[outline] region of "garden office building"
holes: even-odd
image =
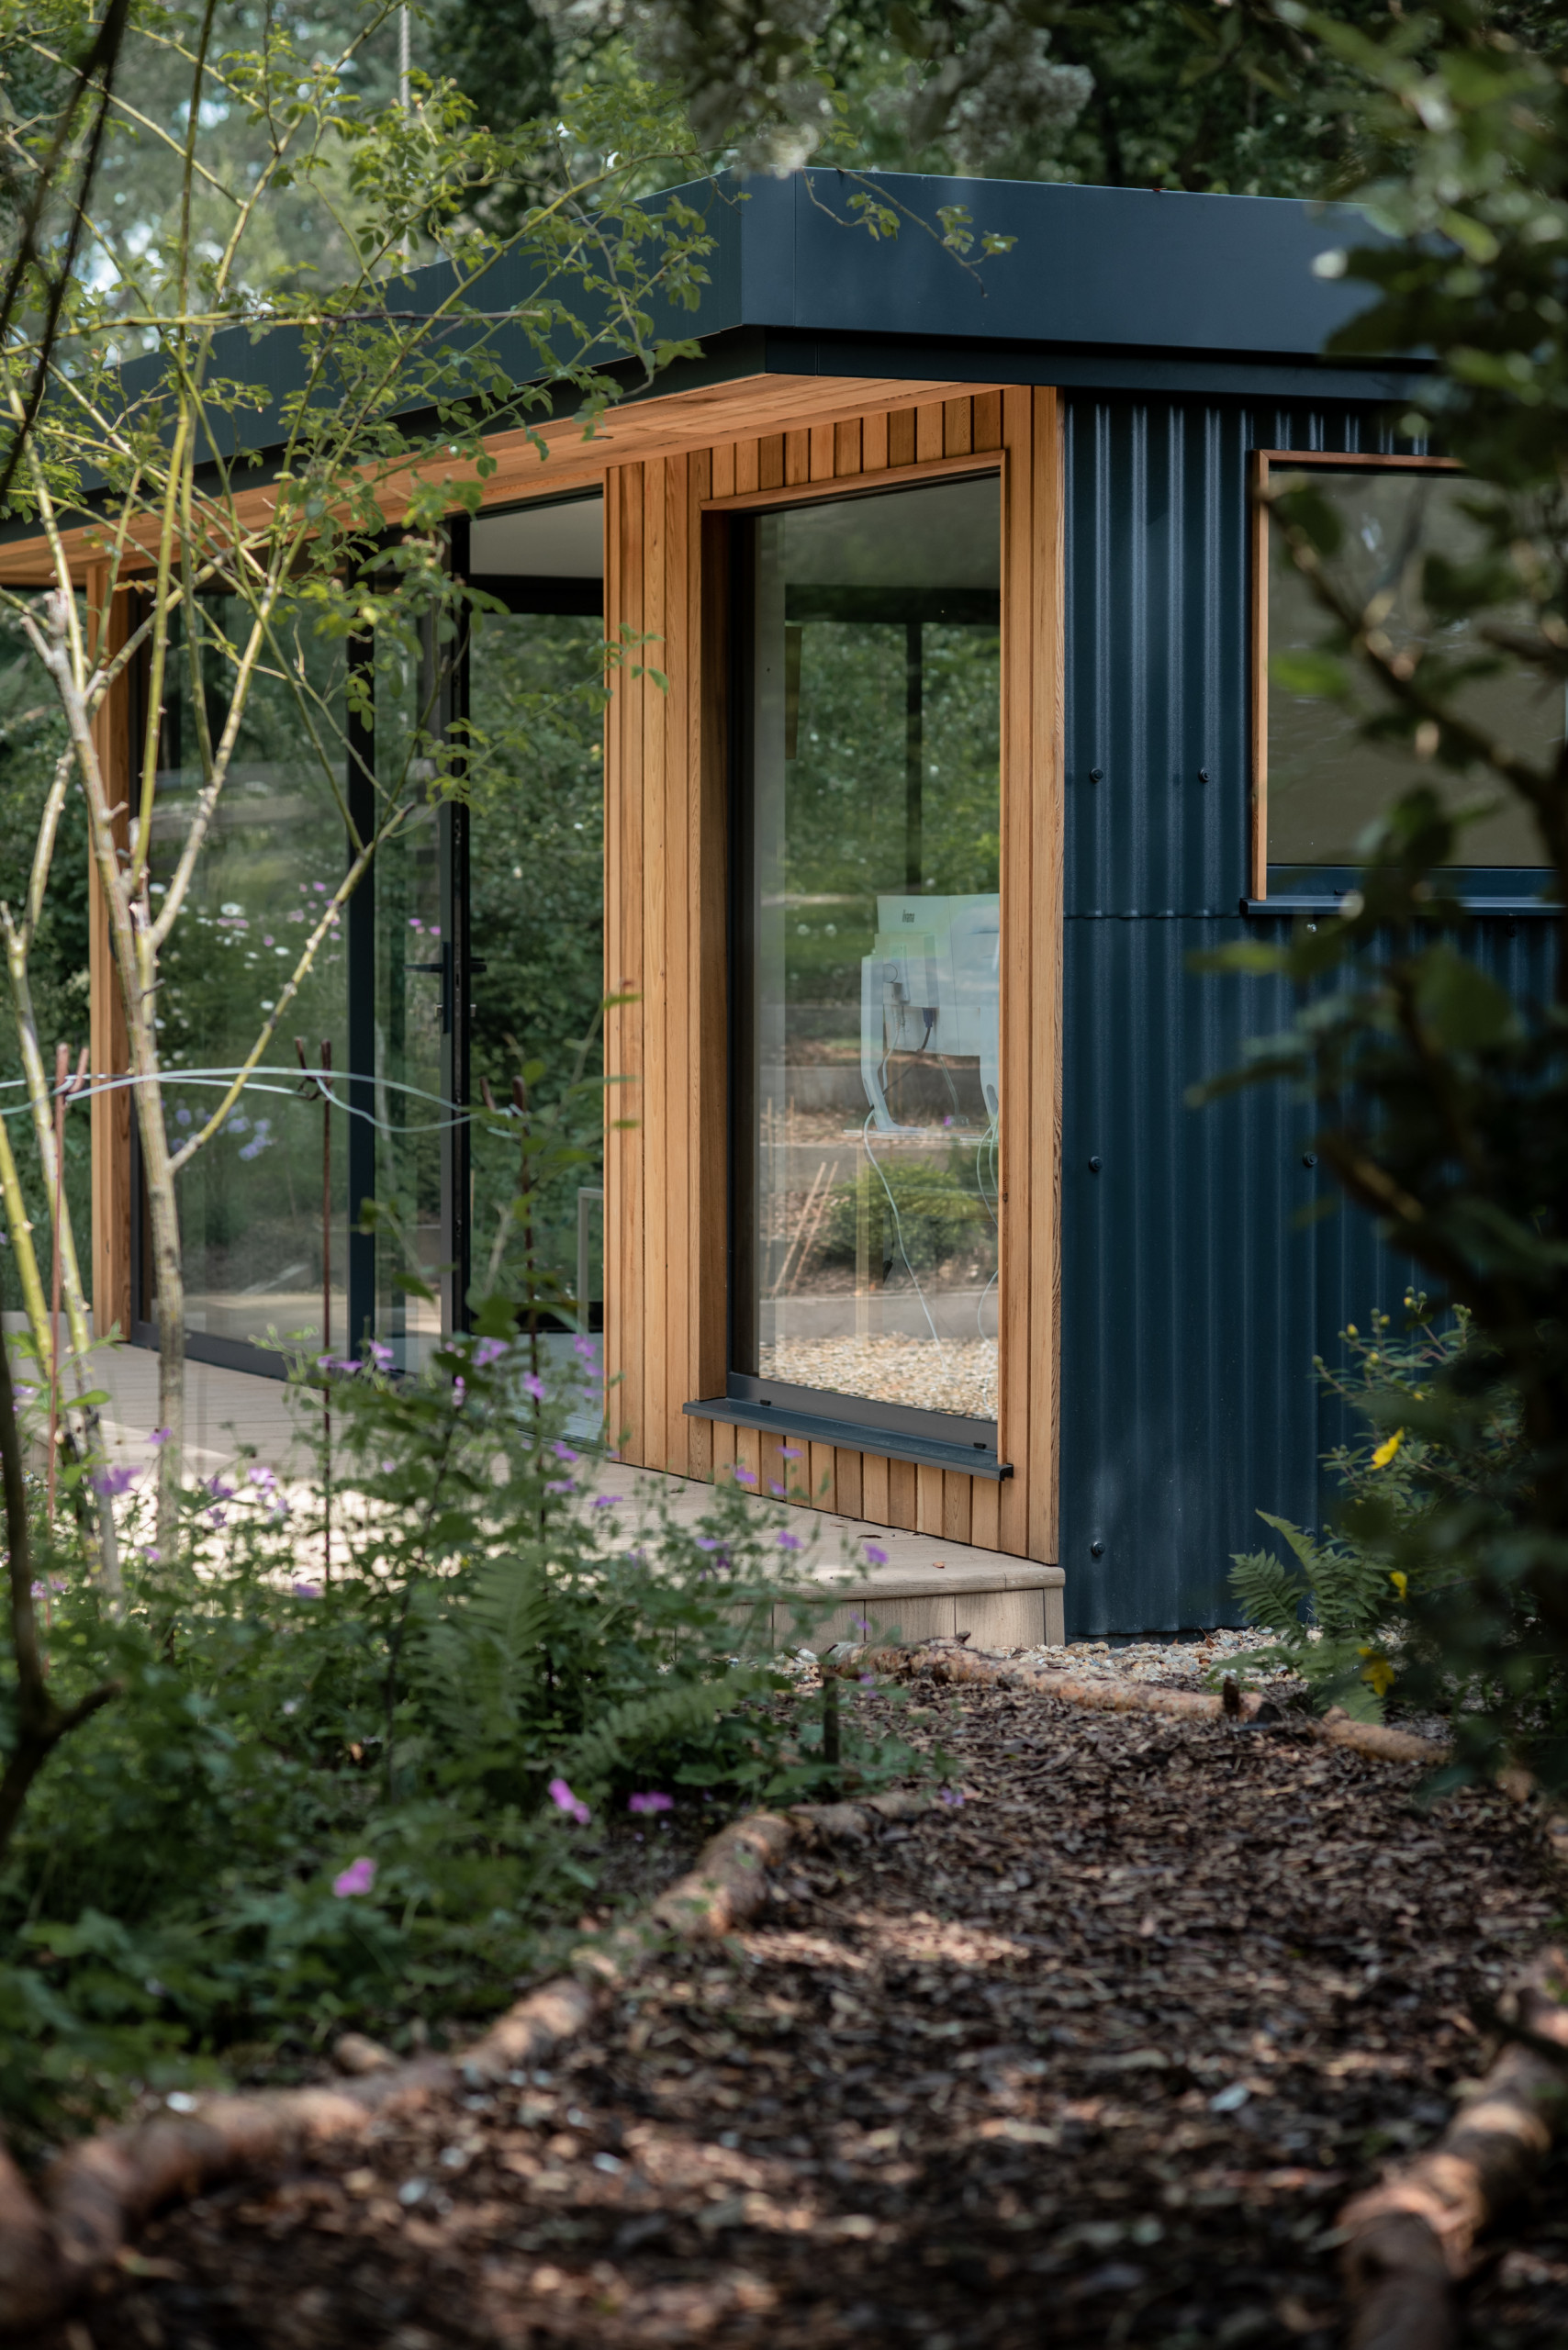
[[[591,442],[563,418],[544,464],[521,430],[496,434],[479,514],[452,520],[452,560],[487,591],[445,710],[503,741],[513,707],[556,711],[459,804],[434,796],[350,900],[301,1013],[354,1103],[333,1163],[330,1346],[351,1352],[373,1335],[409,1369],[462,1317],[515,1162],[485,1125],[445,1114],[508,1087],[519,1051],[558,1061],[609,992],[603,1154],[554,1214],[553,1246],[581,1254],[624,1460],[701,1480],[744,1469],[838,1516],[991,1558],[1008,1641],[1070,1636],[1226,1621],[1228,1555],[1255,1542],[1258,1507],[1316,1520],[1328,1426],[1312,1371],[1348,1320],[1397,1302],[1404,1281],[1358,1214],[1319,1214],[1309,1107],[1274,1088],[1192,1109],[1186,1093],[1291,1016],[1280,982],[1196,974],[1193,955],[1335,913],[1356,836],[1402,778],[1338,711],[1267,683],[1268,651],[1321,634],[1305,589],[1270,556],[1251,490],[1263,476],[1311,466],[1367,576],[1396,587],[1414,534],[1441,544],[1460,479],[1396,435],[1416,368],[1325,359],[1322,346],[1366,292],[1313,270],[1316,256],[1367,233],[1354,216],[1282,201],[1042,185],[904,180],[895,191],[917,223],[958,202],[1014,247],[972,270],[914,225],[886,244],[855,226],[848,185],[828,171],[698,195],[719,241],[695,323],[703,351],[609,414]],[[191,1120],[177,1072],[240,1059],[309,908],[345,871],[342,814],[263,692],[203,870],[165,1045],[172,1119]],[[275,1373],[277,1333],[322,1333],[319,1107],[280,1091],[250,1096],[181,1181],[192,1358]],[[151,1344],[151,1264],[127,1093],[93,1098],[93,1300],[96,1326]],[[1539,852],[1506,813],[1466,833],[1470,950],[1515,987],[1547,945]],[[178,690],[164,715],[152,857],[174,855],[194,782]],[[92,940],[94,1069],[127,1065],[102,921]],[[396,1249],[358,1225],[365,1198],[400,1202],[405,1238],[432,1274],[428,1300],[398,1287]],[[392,756],[422,686],[381,663],[371,760]],[[140,686],[133,672],[99,723],[106,756],[125,758]],[[15,525],[0,561],[17,584],[47,577],[40,550]],[[606,640],[635,648],[589,696]],[[1530,707],[1518,722],[1561,736],[1561,714]]]

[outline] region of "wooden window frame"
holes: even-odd
[[[1260,902],[1268,898],[1268,711],[1270,509],[1264,497],[1272,469],[1297,471],[1318,467],[1340,471],[1361,469],[1392,472],[1463,472],[1452,459],[1418,454],[1262,449],[1250,452],[1249,494],[1250,556],[1249,591],[1251,786],[1249,800],[1249,880],[1252,898]]]

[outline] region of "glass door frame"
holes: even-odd
[[[376,1326],[376,1238],[359,1228],[359,1203],[376,1194],[375,1052],[377,926],[375,859],[345,908],[348,1068],[341,1074],[347,1113],[338,1126],[347,1169],[346,1235],[341,1227],[333,1238],[345,1248],[347,1329],[341,1334],[344,1353],[353,1356]],[[458,1111],[468,1105],[475,975],[484,968],[472,952],[469,810],[447,797],[436,808],[442,957],[440,1092]],[[453,1113],[442,1128],[441,1150],[441,1315],[442,1335],[465,1331],[472,1321],[467,1301],[472,1274],[472,1152],[467,1119]],[[603,579],[476,575],[470,570],[469,518],[454,515],[448,523],[449,559],[454,573],[519,614],[603,616]],[[149,1216],[137,1120],[130,1120],[130,1343],[156,1348],[159,1332],[151,1313]],[[287,1376],[285,1357],[263,1346],[186,1327],[185,1350],[189,1360],[276,1380]],[[362,839],[375,824],[374,731],[350,711],[347,724],[347,796],[351,818]],[[461,736],[470,704],[471,639],[465,632],[435,697],[434,731],[443,741]],[[347,657],[375,692],[375,646],[371,637],[352,639]],[[426,644],[425,691],[435,683],[433,644]],[[132,740],[140,738],[134,705]],[[133,668],[133,693],[141,676]]]

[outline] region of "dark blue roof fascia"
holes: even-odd
[[[741,203],[729,181],[680,191],[713,222],[722,242],[697,330],[751,324],[822,334],[879,335],[1058,346],[1108,352],[1316,358],[1328,336],[1374,297],[1364,283],[1315,276],[1312,263],[1327,250],[1382,240],[1357,208],[1290,200],[899,174],[857,175],[819,169],[746,184]],[[965,269],[920,222],[935,229],[940,208],[967,206],[977,229],[1014,236],[1014,250]],[[904,222],[895,241],[874,241],[857,223],[852,200],[869,190],[902,210]]]

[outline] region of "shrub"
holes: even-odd
[[[911,1270],[930,1269],[967,1244],[973,1246],[989,1219],[983,1202],[952,1168],[893,1159],[867,1169],[835,1190],[825,1223],[824,1254],[831,1259],[858,1260],[864,1219],[868,1257],[873,1264],[886,1269],[906,1259]]]
[[[604,1823],[652,1789],[682,1804],[797,1798],[832,1780],[894,1777],[913,1763],[908,1748],[846,1743],[836,1773],[791,1721],[772,1629],[781,1515],[720,1488],[700,1525],[680,1525],[656,1497],[604,1507],[590,1488],[591,1460],[566,1433],[588,1366],[566,1378],[534,1371],[532,1344],[498,1307],[497,1326],[442,1348],[422,1377],[395,1380],[372,1364],[330,1371],[334,1439],[330,1580],[323,1570],[321,1480],[287,1485],[255,1459],[185,1495],[181,1545],[165,1558],[144,1538],[140,1489],[128,1496],[128,1607],[113,1621],[65,1531],[37,1560],[50,1592],[50,1670],[62,1699],[113,1673],[123,1694],[69,1738],[36,1784],[0,1879],[0,2109],[25,2132],[75,2126],[141,2079],[161,2086],[231,2067],[258,2043],[295,2063],[353,2020],[397,2040],[417,2017],[477,2014],[505,2003],[596,1886],[605,1859]]]
[[[1276,1645],[1255,1662],[1286,1666],[1303,1677],[1319,1704],[1338,1704],[1358,1718],[1378,1719],[1393,1689],[1450,1705],[1473,1691],[1428,1636],[1434,1617],[1450,1616],[1467,1588],[1451,1538],[1455,1516],[1507,1510],[1521,1448],[1518,1411],[1500,1404],[1481,1342],[1464,1309],[1439,1319],[1422,1297],[1408,1295],[1404,1329],[1396,1336],[1391,1315],[1374,1309],[1367,1337],[1352,1325],[1343,1335],[1350,1368],[1332,1371],[1318,1359],[1318,1378],[1364,1422],[1363,1432],[1324,1456],[1345,1497],[1321,1536],[1261,1511],[1258,1515],[1282,1537],[1292,1559],[1264,1550],[1235,1556],[1232,1583],[1249,1621],[1275,1634]]]

